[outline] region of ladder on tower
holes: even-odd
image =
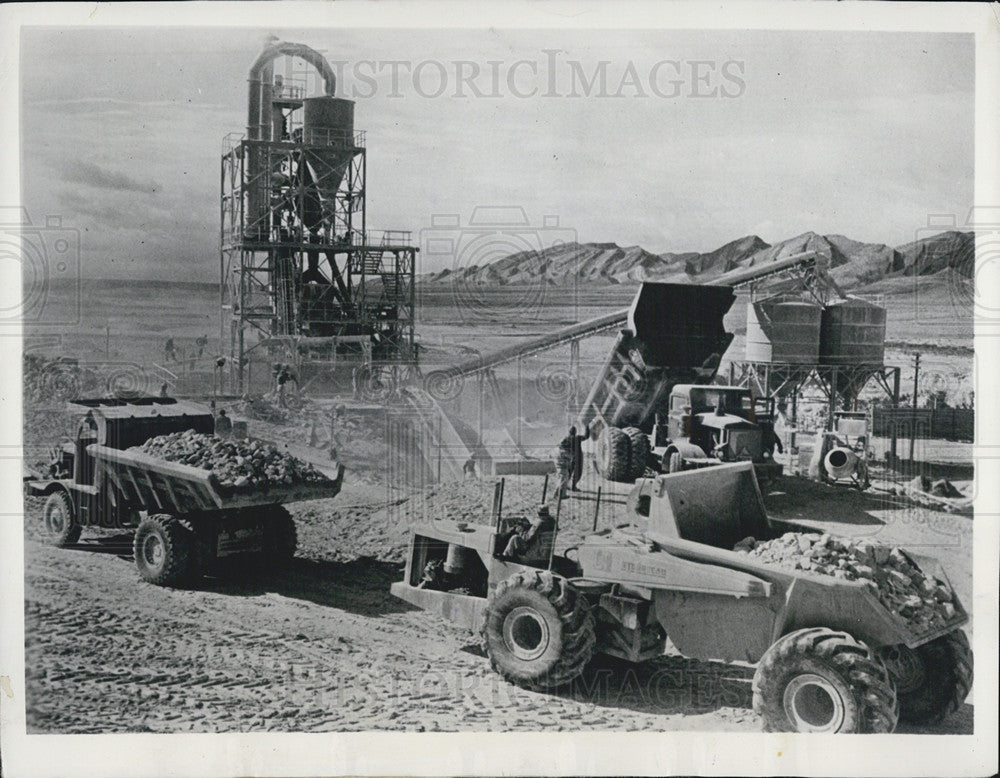
[[[397,304],[404,301],[406,296],[398,274],[391,272],[381,272],[381,276],[383,291],[383,298],[386,303],[393,304]]]
[[[383,265],[382,260],[382,252],[377,249],[365,249],[360,252],[352,268],[355,273],[360,273],[366,275],[377,275],[382,272]]]

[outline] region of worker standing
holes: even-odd
[[[573,465],[574,439],[576,435],[576,427],[571,427],[568,435],[561,440],[558,446],[555,464],[559,480],[559,489],[558,493],[561,498],[564,498],[573,476]]]
[[[577,435],[575,427],[570,429],[570,435],[572,439],[572,464],[571,491],[579,491],[578,484],[583,472],[583,459],[582,442],[588,439],[590,435],[589,428],[585,428],[583,435]]]
[[[165,344],[165,361],[177,361],[176,351],[174,341],[172,337],[167,337]]]
[[[329,448],[331,460],[337,460],[340,442],[339,435],[339,430],[343,424],[343,416],[346,410],[344,404],[338,404],[333,410],[330,419],[330,433]]]
[[[780,453],[784,454],[784,447],[780,438],[773,424],[764,424],[762,427],[762,442],[763,448],[769,458],[773,458],[775,447]]]
[[[276,378],[278,400],[280,407],[286,407],[286,398],[285,394],[287,385],[291,377],[286,365],[281,364],[279,368]]]
[[[216,418],[214,430],[216,436],[220,438],[229,438],[232,433],[232,422],[224,409],[220,409]]]

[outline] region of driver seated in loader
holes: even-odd
[[[537,517],[530,523],[522,519],[521,525],[510,538],[503,552],[502,557],[509,560],[521,562],[536,561],[547,561],[550,549],[555,523],[547,505],[541,505],[538,510]]]

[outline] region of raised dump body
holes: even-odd
[[[620,332],[610,354],[593,385],[580,412],[579,421],[583,428],[597,420],[610,427],[636,426],[647,430],[658,411],[666,411],[665,401],[675,383],[709,383],[716,374],[721,358],[734,336],[725,331],[723,319],[735,300],[733,287],[720,286],[644,282],[637,294],[628,313],[626,328]]]
[[[627,315],[627,328],[621,331],[580,412],[577,425],[596,437],[595,464],[600,475],[608,480],[629,482],[645,475],[647,468],[668,472],[738,460],[752,460],[757,466],[762,486],[780,476],[782,468],[772,460],[773,414],[756,415],[757,400],[745,389],[731,388],[747,401],[726,414],[705,414],[722,408],[701,408],[694,395],[718,394],[721,388],[710,385],[733,336],[724,329],[724,318],[735,298],[733,287],[646,282],[641,286]]]

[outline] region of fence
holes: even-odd
[[[907,439],[915,428],[916,437],[970,442],[974,440],[974,408],[937,408],[933,409],[921,408],[882,408],[876,407],[873,412],[873,435],[887,437],[895,430],[898,437]]]

